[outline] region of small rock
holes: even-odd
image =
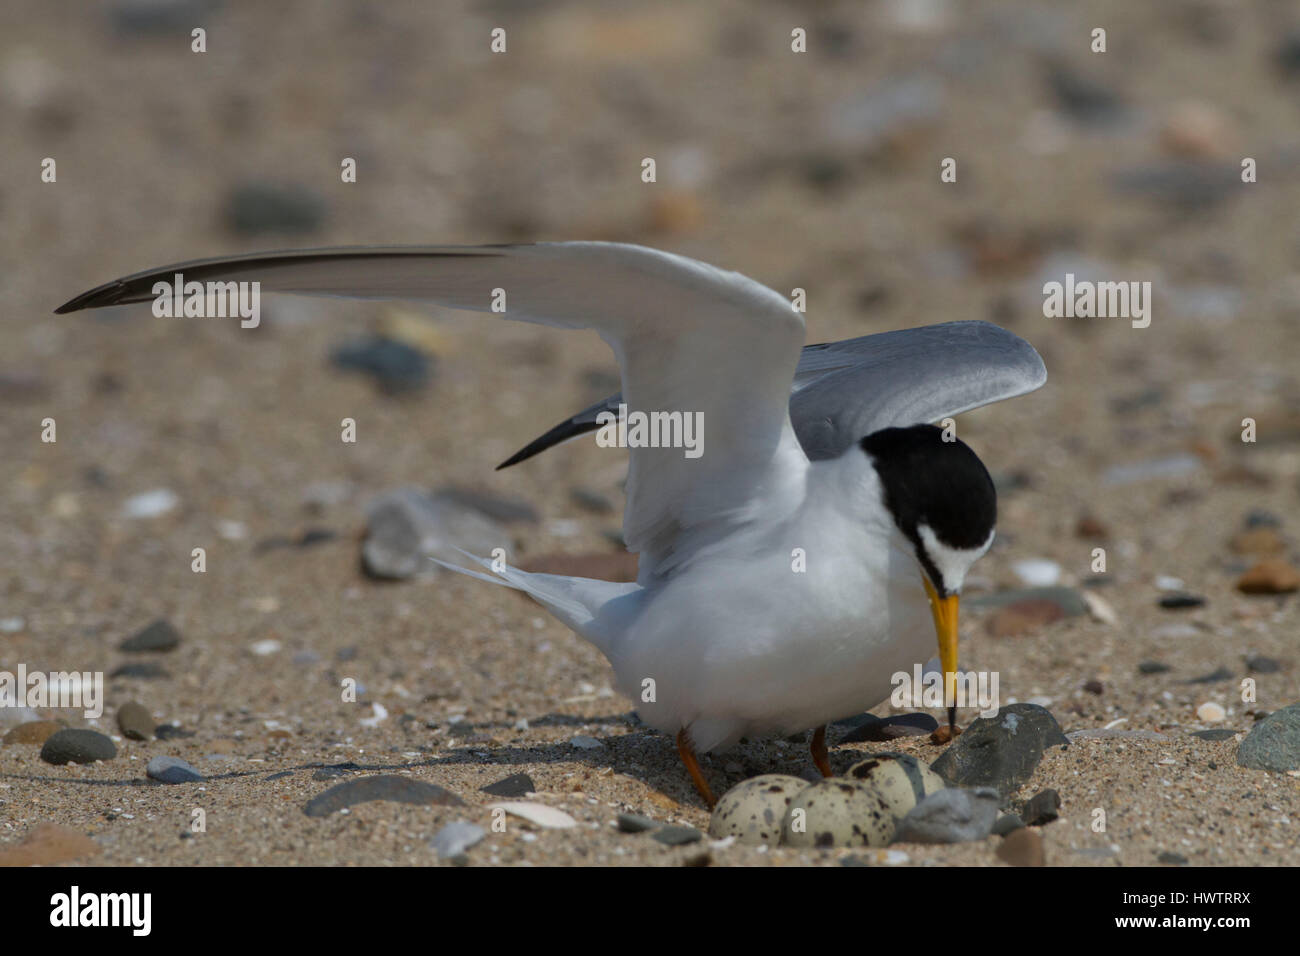
[[[617,818],[617,825],[620,832],[629,833],[638,833],[653,830],[665,825],[653,819],[640,814],[630,813],[620,813]],[[713,833],[712,824],[710,830],[711,835],[718,835]]]
[[[179,503],[179,497],[169,489],[164,488],[153,490],[136,495],[128,499],[122,506],[122,512],[125,517],[133,519],[143,519],[157,517],[167,513],[174,509]]]
[[[334,786],[310,800],[304,807],[305,814],[310,817],[325,817],[338,811],[361,803],[382,800],[421,805],[464,806],[463,801],[453,793],[439,786],[397,775],[378,775],[351,780]]]
[[[146,775],[150,778],[165,784],[181,784],[195,782],[201,782],[205,779],[199,772],[184,760],[176,757],[161,755],[151,758],[146,767]]]
[[[1203,606],[1206,602],[1205,598],[1198,595],[1184,593],[1162,596],[1158,602],[1160,607],[1166,609],[1188,609]]]
[[[998,817],[992,828],[992,835],[1005,836],[1010,833],[1025,826],[1025,824],[1020,815],[1012,813],[1005,813]]]
[[[995,851],[998,858],[1013,866],[1026,867],[1041,867],[1045,865],[1045,855],[1042,835],[1034,829],[1021,828],[1007,834]]]
[[[1189,862],[1188,858],[1179,854],[1168,851],[1163,851],[1157,855],[1157,862],[1162,864],[1177,865],[1185,865]]]
[[[147,708],[137,702],[130,702],[118,708],[117,717],[118,726],[124,736],[133,740],[149,740],[153,735],[156,723]]]
[[[1281,666],[1279,662],[1267,657],[1255,655],[1246,658],[1245,661],[1246,666],[1251,673],[1268,674],[1277,673],[1281,670]]]
[[[61,729],[47,738],[40,753],[40,758],[50,764],[61,765],[69,763],[87,764],[99,760],[112,760],[117,754],[116,748],[111,739],[104,735],[94,731],[83,729]]]
[[[1257,720],[1237,751],[1237,763],[1244,767],[1279,772],[1300,770],[1300,702],[1275,711],[1262,720]]]
[[[1247,529],[1260,528],[1280,528],[1282,523],[1280,518],[1271,512],[1261,509],[1254,509],[1247,514],[1244,519],[1244,524]]]
[[[180,634],[166,619],[157,619],[119,645],[120,650],[130,653],[157,652],[167,652],[175,649],[180,643]]]
[[[46,866],[70,862],[99,854],[101,850],[99,844],[82,832],[49,822],[42,822],[35,827],[16,845],[0,848],[0,867]]]
[[[1013,563],[1012,569],[1023,585],[1030,587],[1051,587],[1059,581],[1061,574],[1061,566],[1055,562],[1047,559],[1036,558],[1017,561]]]
[[[292,234],[311,233],[319,228],[324,217],[324,203],[319,195],[298,185],[278,185],[254,181],[236,187],[225,200],[224,218],[226,226],[238,235],[255,235],[270,232]]]
[[[976,789],[952,788],[940,790],[927,797],[907,814],[899,824],[894,841],[900,843],[908,842],[938,844],[978,841],[990,835],[997,817],[1000,798],[998,792],[991,788],[981,787]]]
[[[503,802],[490,805],[492,809],[502,809],[508,814],[519,817],[543,828],[564,829],[573,828],[579,825],[573,817],[561,810],[543,804],[530,802]]]
[[[1087,515],[1079,517],[1075,531],[1078,538],[1103,541],[1109,539],[1110,533],[1108,526],[1095,517]]]
[[[154,736],[160,741],[167,741],[177,739],[185,739],[197,736],[194,731],[184,729],[175,724],[161,724],[154,728]]]
[[[1278,594],[1294,592],[1300,588],[1300,572],[1281,559],[1268,559],[1258,563],[1248,570],[1237,582],[1237,589],[1248,594]]]
[[[1232,671],[1222,667],[1220,667],[1213,672],[1187,680],[1185,683],[1190,684],[1206,684],[1217,683],[1233,679],[1234,675]]]
[[[430,359],[422,352],[407,344],[376,335],[341,346],[332,353],[331,360],[337,368],[367,373],[381,392],[388,395],[406,394],[418,391],[427,385],[432,376]]]
[[[1047,747],[1069,744],[1055,718],[1043,707],[1026,703],[1003,706],[995,717],[976,719],[957,740],[930,767],[952,785],[966,787],[992,787],[1005,794],[1010,793],[1028,780],[1041,760]]]
[[[457,821],[446,825],[433,837],[430,844],[440,858],[446,859],[461,856],[478,843],[486,836],[486,831],[481,827],[465,821]]]
[[[1101,681],[1094,679],[1090,679],[1084,683],[1082,689],[1086,692],[1096,695],[1100,695],[1104,693],[1104,686]]]
[[[582,735],[577,735],[570,739],[570,745],[578,749],[587,750],[591,750],[604,749],[604,744],[599,740],[593,737]]]
[[[1048,788],[1037,793],[1025,804],[1021,817],[1026,826],[1043,826],[1058,819],[1061,799],[1057,790]]]
[[[1169,672],[1171,670],[1170,666],[1162,662],[1151,660],[1144,660],[1139,662],[1138,669],[1141,674],[1146,675],[1150,675]]]
[[[677,825],[670,825],[655,829],[651,834],[651,839],[669,846],[679,846],[698,842],[705,834],[693,827]]]
[[[518,798],[537,791],[537,787],[531,777],[526,772],[513,774],[493,783],[480,788],[480,792],[499,797],[510,798]]]
[[[51,720],[29,721],[18,725],[7,732],[2,740],[5,746],[21,744],[32,745],[43,745],[49,737],[61,730],[64,725],[58,721]]]

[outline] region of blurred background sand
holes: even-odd
[[[1279,664],[1258,677],[1260,711],[1300,700],[1295,597],[1243,596],[1234,584],[1254,559],[1229,547],[1252,511],[1294,561],[1300,472],[1300,230],[1300,11],[1287,2],[1037,3],[921,0],[863,3],[244,3],[10,0],[0,50],[0,275],[6,301],[0,364],[0,668],[115,670],[121,641],[159,617],[183,634],[161,677],[110,679],[108,713],[94,727],[117,734],[113,711],[129,699],[196,733],[181,741],[120,742],[117,759],[87,767],[50,767],[30,745],[0,748],[0,842],[49,820],[93,835],[104,863],[435,863],[426,841],[447,820],[486,818],[480,786],[522,769],[579,830],[493,834],[473,862],[678,863],[701,854],[612,832],[620,809],[705,826],[707,817],[667,740],[634,725],[601,656],[524,599],[460,578],[372,581],[358,565],[366,502],[398,486],[459,487],[530,504],[534,518],[507,523],[515,556],[582,554],[616,562],[623,458],[582,440],[500,474],[491,468],[529,439],[617,386],[616,366],[598,339],[406,305],[268,298],[255,331],[228,320],[154,319],[145,305],[53,317],[67,298],[118,275],[197,257],[287,247],[605,239],[645,243],[741,271],[783,293],[806,288],[810,343],[953,319],[989,319],[1025,337],[1044,355],[1050,381],[1039,393],[961,417],[960,432],[998,477],[1002,501],[997,546],[976,568],[971,595],[1023,586],[1014,563],[1033,557],[1056,562],[1060,583],[1102,596],[1114,623],[1082,614],[999,637],[983,612],[966,614],[963,664],[1001,672],[1003,698],[1046,700],[1065,730],[1119,725],[1165,733],[1171,742],[1095,740],[1049,756],[1026,791],[1060,789],[1063,819],[1043,831],[1051,864],[1148,864],[1169,853],[1195,864],[1297,862],[1298,780],[1235,767],[1235,743],[1193,739],[1202,703],[1222,704],[1227,729],[1249,730],[1255,709],[1237,691],[1251,655]],[[302,802],[326,787],[310,768],[344,762],[402,772],[460,793],[470,809],[371,804],[320,822],[303,816]],[[1153,322],[1044,318],[1041,285],[1066,274],[1154,283]],[[333,350],[374,332],[422,352],[431,364],[428,383],[396,396],[331,362]],[[707,761],[717,783],[769,770],[807,771],[803,746],[767,740]],[[158,752],[181,755],[211,778],[202,792],[138,785]],[[834,863],[844,852],[729,848],[709,850],[715,863]],[[912,862],[996,863],[990,844],[906,848]],[[125,503],[151,489],[169,489],[177,504],[156,518],[128,518]],[[1207,601],[1181,612],[1159,608],[1161,575]],[[194,805],[208,809],[209,833],[182,840]],[[363,684],[360,704],[339,702],[340,679]],[[1108,549],[1106,584],[1089,572],[1096,546]],[[939,749],[915,737],[897,746],[931,760]],[[1108,808],[1110,832],[1091,833],[1088,812]],[[489,52],[489,31],[507,29],[507,53]],[[1240,182],[1242,157],[1258,161],[1258,183]],[[1259,422],[1259,442],[1240,442],[1243,417]],[[190,52],[192,26],[206,28],[207,53]],[[942,158],[957,159],[957,183],[940,183]],[[806,28],[808,53],[790,52],[792,28]],[[342,158],[357,159],[357,183],[340,182]],[[1089,52],[1095,26],[1107,29],[1107,53]],[[57,444],[39,441],[43,418],[57,420]],[[191,572],[192,548],[207,548],[207,573]],[[358,442],[341,443],[339,422],[356,419]],[[657,183],[640,181],[642,158],[657,159]],[[42,158],[57,160],[57,183],[40,181]],[[574,734],[601,739],[598,751],[572,747]],[[1143,676],[1141,660],[1172,668]]]

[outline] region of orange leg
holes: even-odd
[[[676,741],[680,757],[691,776],[696,788],[711,810],[715,805],[716,800],[700,768],[695,754],[687,736],[686,730],[682,729],[677,736]]]
[[[828,751],[825,743],[826,725],[822,724],[814,732],[810,747],[813,760],[817,768],[825,778],[833,775],[828,756]]]

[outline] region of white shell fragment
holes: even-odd
[[[518,817],[543,828],[556,829],[574,828],[578,825],[576,820],[564,811],[535,802],[504,802],[491,804],[490,809],[502,809],[508,814]]]

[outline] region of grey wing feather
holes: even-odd
[[[959,321],[881,333],[835,342],[804,346],[791,390],[790,408],[792,424],[806,455],[813,460],[836,457],[855,441],[882,428],[930,422],[1033,391],[1046,383],[1046,370],[1038,353],[1025,340],[989,322]],[[616,411],[622,399],[620,392],[594,404],[552,428],[497,467],[502,469],[523,461],[555,445],[597,429],[597,416],[603,411]]]

